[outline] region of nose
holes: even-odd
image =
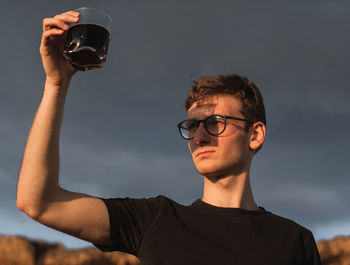
[[[202,145],[206,143],[209,143],[210,139],[210,136],[206,130],[203,122],[201,122],[194,135],[194,136],[193,140],[194,144],[198,145]]]

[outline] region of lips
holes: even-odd
[[[203,151],[199,152],[196,156],[197,157],[203,155],[210,154],[208,153],[212,153],[215,151]]]

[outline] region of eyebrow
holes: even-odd
[[[225,116],[227,116],[225,114],[213,113],[205,115],[204,119],[210,116],[216,115]],[[187,119],[190,120],[199,120],[197,118],[193,117],[189,118],[187,115]]]

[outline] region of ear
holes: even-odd
[[[266,127],[261,121],[255,123],[251,126],[250,133],[250,138],[249,147],[252,149],[250,150],[256,151],[263,143],[265,139],[266,133]]]

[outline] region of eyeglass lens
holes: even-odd
[[[204,126],[208,133],[214,135],[218,135],[224,131],[225,127],[225,118],[220,116],[211,116],[204,120]],[[197,120],[186,120],[181,124],[181,128],[180,132],[184,138],[189,139],[193,137],[195,133],[199,126],[200,121],[199,123]]]

